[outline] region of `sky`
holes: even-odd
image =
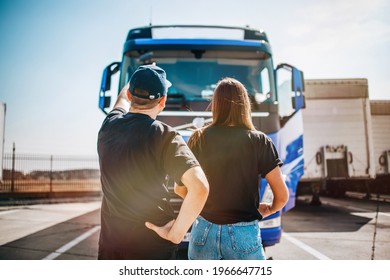
[[[123,44],[129,29],[151,24],[196,24],[246,26],[265,30],[271,43],[275,64],[285,62],[295,66],[304,72],[306,79],[353,78],[368,78],[370,99],[390,99],[390,16],[390,1],[384,0],[297,0],[293,1],[283,0],[266,1],[262,0],[220,1],[200,0],[195,1],[177,0],[145,0],[141,1],[127,0],[69,0],[65,1],[45,0],[0,0],[0,102],[7,103],[4,152],[10,153],[15,142],[16,152],[25,154],[92,156],[96,155],[97,134],[105,115],[98,109],[98,96],[102,72],[105,66],[121,59]]]

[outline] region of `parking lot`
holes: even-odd
[[[297,201],[296,208],[284,214],[282,222],[284,230],[281,242],[274,246],[266,248],[267,258],[277,260],[313,260],[317,259],[352,260],[390,260],[390,201],[368,200],[350,197],[341,199],[321,197],[322,206],[310,206],[310,196],[301,196]],[[0,259],[16,260],[21,259],[33,260],[46,259],[96,259],[100,226],[100,201],[90,201],[88,202],[22,206],[0,206]]]
[[[310,196],[305,197],[300,197],[295,208],[283,216],[283,220],[284,234],[280,243],[267,249],[267,255],[273,259],[286,260],[299,259],[297,260],[320,259],[353,260],[366,260],[375,259],[390,260],[390,203],[372,200],[368,201],[359,199],[348,198],[342,199],[321,198],[322,206],[314,206],[310,205]]]

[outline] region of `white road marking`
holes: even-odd
[[[20,211],[20,209],[16,209],[12,210],[8,210],[0,211],[0,215],[4,215],[9,214]]]
[[[64,245],[56,250],[55,251],[44,258],[41,260],[51,260],[55,259],[60,255],[65,252],[69,250],[96,232],[100,229],[100,225],[98,226],[96,226],[79,236],[73,240]]]
[[[332,202],[325,202],[325,204],[327,204],[331,206],[333,206],[345,208],[355,211],[364,212],[376,212],[376,210],[371,210],[358,207],[350,206],[344,206],[340,204]],[[379,215],[382,215],[390,217],[390,214],[382,212],[378,212]]]
[[[381,215],[382,215],[390,217],[390,214],[381,212],[378,213]]]
[[[20,206],[17,208],[8,208],[0,207],[1,211],[0,220],[0,246],[27,236],[55,225],[69,220],[93,211],[100,209],[101,201],[93,201],[89,202],[64,203],[46,204],[40,204],[25,206]]]
[[[284,231],[282,236],[295,245],[308,253],[312,255],[318,259],[323,260],[331,260],[331,259],[313,248],[299,240],[293,237],[289,234],[285,232]]]

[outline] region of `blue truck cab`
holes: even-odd
[[[104,69],[99,96],[99,108],[106,113],[110,110],[111,100],[109,93],[111,85],[111,77],[119,71],[119,81],[118,92],[129,80],[139,65],[154,63],[166,70],[168,78],[172,84],[168,91],[166,108],[157,118],[174,127],[180,132],[184,139],[188,139],[194,129],[210,122],[212,118],[209,104],[218,81],[225,77],[232,77],[243,83],[247,89],[252,105],[252,116],[255,127],[272,138],[284,163],[282,169],[290,195],[290,200],[283,210],[260,221],[263,246],[270,246],[279,242],[282,234],[281,213],[294,207],[297,184],[303,173],[303,131],[301,110],[304,106],[304,84],[303,73],[289,64],[280,64],[274,68],[271,46],[265,32],[247,27],[188,25],[161,25],[136,28],[130,30],[124,43],[122,60],[110,64]],[[259,192],[261,201],[272,201],[272,192],[266,180],[259,178]],[[173,194],[171,201],[174,209],[179,209],[181,200]]]

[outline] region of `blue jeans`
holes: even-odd
[[[232,224],[221,225],[212,223],[200,216],[195,221],[192,227],[191,233],[191,237],[189,242],[188,257],[191,260],[220,260],[224,259],[237,260],[265,260],[265,255],[261,240],[260,229],[257,220],[249,222],[243,222]]]

